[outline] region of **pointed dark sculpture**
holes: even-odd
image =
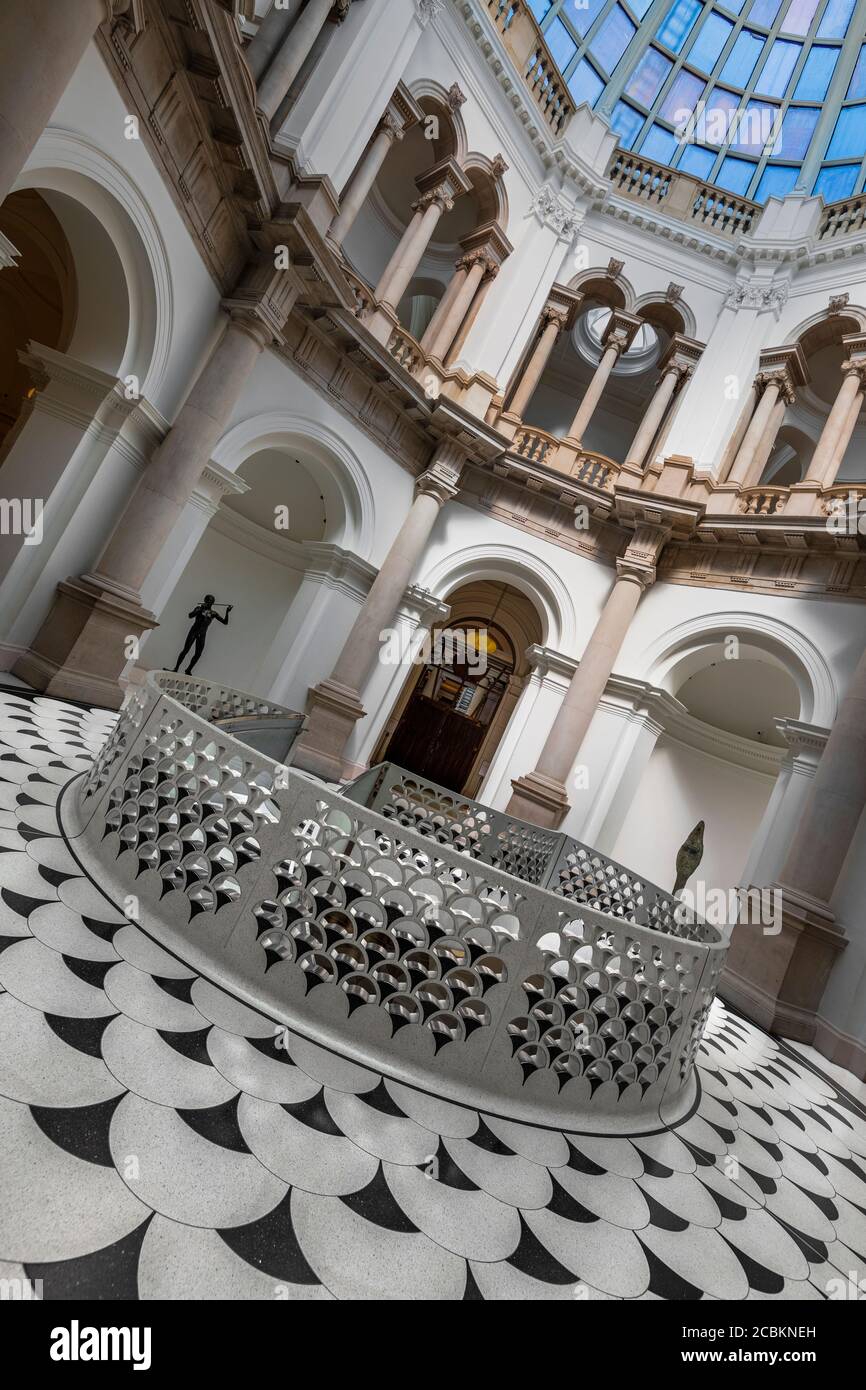
[[[682,890],[688,880],[698,867],[703,857],[703,839],[705,822],[701,820],[694,828],[678,852],[676,860],[677,875],[673,891],[675,895]]]
[[[176,673],[190,648],[194,647],[193,655],[186,669],[186,674],[192,674],[203,653],[208,630],[211,623],[214,619],[227,626],[233,605],[215,604],[214,595],[206,594],[202,603],[196,606],[187,616],[193,621],[188,633],[184,646],[173,669]],[[215,607],[226,607],[226,612],[223,617],[215,611]]]

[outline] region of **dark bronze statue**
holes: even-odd
[[[676,863],[677,876],[673,891],[675,895],[684,888],[687,881],[698,867],[703,856],[703,846],[704,821],[700,821],[695,827],[677,854]]]
[[[209,594],[204,596],[203,602],[195,607],[187,616],[193,621],[187,636],[186,641],[173,670],[177,673],[189,649],[194,647],[193,655],[186,669],[186,674],[192,674],[203,653],[208,630],[211,623],[214,619],[224,625],[228,625],[229,618],[233,605],[217,605],[213,595]],[[214,610],[218,607],[226,607],[226,614],[222,616]]]

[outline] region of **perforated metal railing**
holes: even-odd
[[[706,940],[686,939],[635,920],[647,910],[646,887],[633,877],[602,891],[594,867],[568,862],[575,847],[557,835],[522,825],[471,803],[433,806],[432,788],[400,787],[393,769],[374,769],[352,789],[356,801],[259,754],[168,692],[163,677],[152,677],[131,699],[92,769],[76,781],[60,805],[63,830],[93,880],[147,932],[213,982],[314,1041],[397,1078],[446,1096],[542,1123],[574,1123],[603,1132],[633,1132],[684,1113],[693,1094],[691,1069],[726,948],[710,927]],[[564,871],[578,886],[571,897],[538,886],[540,879]],[[209,693],[182,688],[194,704]],[[603,878],[615,866],[598,859]],[[381,811],[361,803],[379,798]],[[226,691],[213,697],[223,709]]]
[[[373,767],[345,788],[345,795],[426,836],[573,901],[590,906],[606,914],[688,940],[714,940],[716,933],[669,893],[591,847],[572,838],[508,816],[387,762]]]

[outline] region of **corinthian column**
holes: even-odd
[[[401,82],[391,99],[368,148],[341,199],[340,210],[329,229],[328,238],[337,248],[341,247],[369,194],[386,158],[394,144],[402,140],[407,129],[420,120],[423,113],[406,87]]]
[[[303,284],[292,269],[275,270],[272,250],[247,268],[234,295],[222,303],[230,321],[165,439],[158,447],[122,513],[92,573],[59,584],[52,607],[29,651],[16,664],[15,673],[50,695],[118,707],[123,697],[118,680],[128,662],[137,656],[136,643],[142,634],[157,625],[155,616],[143,608],[139,593],[199,480],[263,348],[279,334]],[[262,240],[285,238],[277,223],[259,233]]]
[[[494,268],[493,264],[483,252],[476,251],[465,254],[457,264],[457,274],[460,278],[459,286],[442,317],[428,349],[430,355],[444,361],[448,352],[485,276]]]
[[[99,25],[126,9],[130,0],[64,0],[2,0],[0,7],[0,203],[4,202],[70,81]]]
[[[727,479],[728,483],[736,483],[742,486],[750,473],[761,442],[784,388],[784,382],[780,375],[759,374],[755,381],[756,388],[761,391],[758,403],[747,428],[741,445],[732,464]]]
[[[508,413],[522,418],[532,398],[561,332],[570,330],[584,296],[559,286],[553,286],[540,317],[541,332],[531,353],[524,366],[513,396],[508,405]]]
[[[648,452],[656,436],[672,400],[679,387],[690,379],[701,353],[703,345],[694,343],[676,334],[660,364],[662,375],[633,440],[624,466],[639,469],[643,467]]]
[[[843,364],[843,380],[832,407],[813,455],[804,481],[817,483],[825,487],[833,484],[846,452],[858,416],[866,378],[866,356],[850,356]]]
[[[345,747],[356,724],[366,713],[360,699],[363,687],[381,649],[381,633],[394,625],[401,600],[424,551],[442,506],[457,494],[460,475],[466,456],[458,447],[447,442],[439,448],[429,469],[418,479],[414,501],[384,561],[329,678],[310,689],[308,726],[295,751],[294,765],[334,781],[342,778]]]
[[[592,379],[584,395],[568,433],[568,438],[579,443],[594,414],[611,373],[621,353],[627,351],[642,323],[640,319],[616,310],[611,315],[603,336],[603,354]]]
[[[617,561],[617,577],[548,735],[534,771],[513,781],[513,794],[507,808],[507,814],[547,827],[557,827],[569,808],[567,781],[614,665],[642,594],[654,581],[656,560],[668,533],[644,526],[640,528],[624,556]]]

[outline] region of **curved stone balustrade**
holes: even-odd
[[[693,1061],[727,949],[713,928],[703,927],[695,941],[628,920],[635,883],[614,884],[618,867],[598,856],[570,862],[555,836],[530,828],[539,843],[529,843],[521,826],[498,867],[398,822],[262,756],[168,692],[164,674],[135,691],[93,768],[66,787],[60,819],[70,847],[97,885],[153,938],[217,984],[296,1032],[411,1084],[518,1118],[603,1132],[639,1132],[682,1117],[695,1099]],[[534,884],[554,852],[560,890],[556,894]],[[599,872],[611,880],[608,892],[587,891]],[[499,836],[497,813],[487,812],[491,835]],[[202,694],[180,689],[194,703]]]
[[[790,490],[786,487],[763,486],[746,490],[740,496],[739,500],[740,510],[747,515],[773,515],[783,513]]]

